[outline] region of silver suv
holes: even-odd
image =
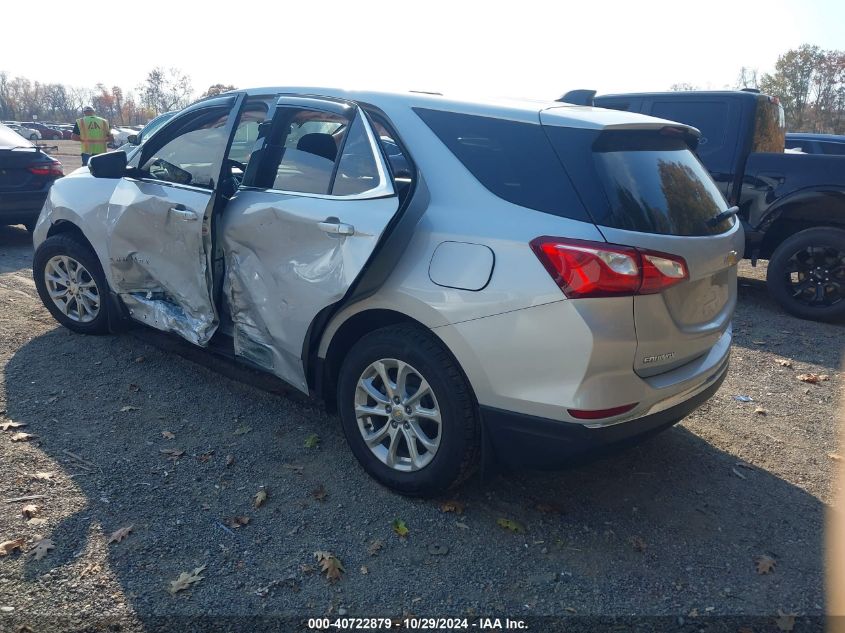
[[[683,125],[629,113],[545,102],[453,101],[438,95],[278,88],[237,91],[196,103],[172,118],[128,160],[122,151],[102,155],[53,186],[35,231],[34,278],[43,302],[60,323],[79,333],[103,333],[122,318],[174,333],[195,344],[234,356],[336,406],[351,450],[373,478],[407,495],[433,495],[467,478],[479,464],[482,442],[498,459],[537,466],[565,463],[573,454],[627,441],[674,424],[716,392],[727,371],[742,229],[691,150],[698,132]]]

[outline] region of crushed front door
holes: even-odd
[[[134,319],[161,330],[175,332],[192,343],[205,346],[215,331],[218,321],[212,295],[212,280],[210,263],[211,241],[211,221],[222,162],[242,97],[236,95],[204,102],[179,115],[145,144],[131,177],[123,177],[111,197],[108,213],[108,247],[110,273],[113,290],[118,293]]]

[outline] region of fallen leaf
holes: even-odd
[[[140,392],[140,388],[137,384],[131,383],[128,385],[128,389],[133,392]]]
[[[763,408],[758,406],[759,407],[756,407],[754,412],[757,414],[765,416],[767,415],[767,410]]]
[[[140,407],[139,407],[132,405],[128,405],[123,407],[120,409],[120,412],[127,412],[140,410]]]
[[[756,565],[756,569],[758,574],[763,575],[771,573],[775,570],[776,562],[774,558],[764,555],[755,558]]]
[[[309,449],[317,447],[320,442],[320,437],[316,434],[312,434],[305,438],[304,446]]]
[[[468,525],[465,523],[458,521],[456,521],[455,524],[458,528],[465,529],[469,529],[469,525]]]
[[[314,572],[315,570],[314,566],[309,564],[300,564],[300,571],[304,574],[310,574]]]
[[[201,463],[206,463],[211,460],[212,456],[214,455],[214,451],[209,451],[208,453],[204,453],[196,457],[197,461]]]
[[[18,432],[13,434],[10,438],[12,442],[16,442],[27,441],[39,437],[35,435],[24,432]]]
[[[32,475],[33,479],[42,480],[50,480],[54,477],[55,473],[53,472],[37,472]]]
[[[35,543],[31,549],[26,553],[27,557],[33,558],[36,560],[40,560],[45,557],[50,550],[55,549],[55,546],[52,540],[48,538],[44,538]]]
[[[162,431],[161,434],[163,438],[170,440],[175,439],[176,435],[173,432],[169,431]]]
[[[40,509],[38,505],[32,504],[27,504],[21,508],[21,512],[23,516],[27,519],[31,519],[38,513]]]
[[[139,363],[141,363],[145,361],[145,357],[143,356],[139,356],[134,359],[134,362]]]
[[[840,461],[844,458],[841,455],[833,453],[828,454],[828,456],[835,461]]]
[[[227,468],[233,465],[235,461],[235,459],[233,455],[230,454],[226,456],[225,465]]]
[[[325,573],[327,579],[332,583],[341,579],[342,574],[345,570],[340,560],[333,554],[327,551],[315,551],[315,557],[319,564],[322,572]]]
[[[409,533],[409,529],[404,521],[400,519],[395,519],[392,524],[392,528],[397,535],[403,538],[407,537]]]
[[[788,368],[792,368],[793,364],[792,360],[786,359],[777,359],[776,362],[780,366]]]
[[[229,518],[225,520],[225,523],[228,527],[236,529],[249,524],[250,520],[250,517],[244,516],[235,516]]]
[[[132,532],[134,525],[129,525],[129,526],[121,528],[113,532],[110,536],[107,542],[108,544],[121,542],[124,539]]]
[[[455,500],[450,500],[442,503],[440,506],[441,511],[445,513],[449,512],[453,512],[456,514],[463,514],[465,507],[465,503]]]
[[[10,554],[14,551],[17,550],[21,551],[23,547],[25,542],[25,538],[20,538],[11,540],[0,543],[0,556],[5,556]]]
[[[254,497],[254,501],[253,504],[255,508],[258,508],[267,500],[268,496],[267,491],[263,489],[258,491]]]
[[[48,398],[46,401],[47,404],[51,404],[55,403],[58,399],[58,396],[55,396]]]
[[[160,449],[160,453],[167,456],[175,461],[185,454],[184,450],[176,449]]]
[[[794,628],[796,615],[794,614],[786,613],[779,609],[778,612],[778,618],[775,619],[775,623],[778,629],[787,633],[791,632]]]
[[[199,574],[206,568],[206,564],[196,568],[191,572],[182,572],[178,578],[170,583],[171,585],[169,592],[173,594],[188,588],[193,584],[197,583],[205,577]]]
[[[732,472],[739,478],[744,480],[745,478],[746,480],[746,476],[744,475],[739,471],[735,468],[731,468]]]
[[[252,427],[246,425],[242,425],[234,431],[234,435],[243,435],[248,433],[252,431]]]
[[[813,384],[817,384],[821,382],[829,380],[829,376],[825,374],[806,373],[804,374],[799,374],[797,377],[798,380],[807,383]]]
[[[497,519],[497,524],[501,527],[515,533],[520,533],[524,532],[524,527],[519,523],[513,520],[504,518]]]
[[[360,568],[360,572],[362,575],[366,575],[370,572],[369,571],[367,566],[361,566]]]
[[[381,539],[377,539],[372,541],[368,547],[368,552],[370,556],[374,556],[378,555],[379,551],[384,548],[384,543]]]
[[[324,501],[327,496],[327,492],[323,484],[321,484],[313,490],[311,494],[316,500],[320,501]]]
[[[638,536],[632,536],[629,540],[634,550],[639,552],[643,552],[647,549],[648,545],[642,537]]]
[[[14,429],[23,427],[27,426],[27,423],[23,423],[11,421],[0,423],[0,428],[3,431],[7,431],[10,429]]]

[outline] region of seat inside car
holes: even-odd
[[[337,154],[337,146],[332,135],[325,133],[309,133],[301,137],[297,143],[296,149],[320,156],[334,162]]]

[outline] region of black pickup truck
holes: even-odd
[[[758,259],[768,259],[767,283],[771,295],[789,312],[802,318],[831,321],[845,319],[845,156],[813,155],[784,152],[784,113],[777,99],[754,91],[703,91],[596,95],[591,91],[573,91],[563,96],[560,101],[642,113],[691,125],[701,132],[696,152],[730,204],[738,206],[746,237],[745,256],[755,264]]]

